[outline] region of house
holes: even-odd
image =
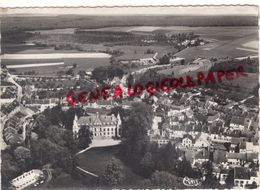
[[[230,170],[220,168],[218,167],[213,167],[213,169],[212,173],[219,181],[219,183],[223,185],[226,184],[225,179],[226,181],[229,171]]]
[[[243,131],[245,128],[244,124],[245,122],[245,118],[237,116],[234,116],[231,118],[230,125],[231,130],[238,130]]]
[[[157,136],[159,137],[153,137],[150,139],[152,142],[156,142],[157,143],[159,147],[161,147],[169,143],[171,141],[167,138],[161,137]]]
[[[220,143],[231,142],[232,137],[221,135],[215,134],[211,134],[210,137],[211,141]]]
[[[250,172],[247,168],[237,167],[235,168],[234,169],[234,185],[235,187],[244,188],[247,186],[245,185],[252,185],[254,183],[257,185],[259,185],[258,177],[257,177],[256,173]]]
[[[170,116],[169,121],[170,126],[178,126],[179,124],[179,118],[177,117],[171,117]]]
[[[19,111],[18,111],[8,119],[5,123],[3,131],[3,136],[7,144],[18,144],[22,143],[25,139],[25,135],[26,131],[25,127],[26,123],[27,113]],[[18,133],[20,131],[23,133]]]
[[[201,164],[205,162],[209,161],[210,153],[210,152],[206,150],[201,150],[203,151],[195,152],[195,153],[193,161],[193,165],[197,163],[197,164]]]
[[[227,149],[224,145],[224,143],[220,143],[212,142],[211,145],[210,149],[212,150],[216,150],[227,151]]]
[[[228,176],[229,172],[230,171],[226,169],[222,169],[220,175],[219,180],[220,184],[226,184],[226,182],[225,182]]]
[[[1,103],[3,99],[10,99],[10,102],[14,100],[12,99],[15,99],[17,95],[17,86],[14,84],[10,82],[6,81],[3,81],[2,79],[0,88],[1,90]]]
[[[162,121],[162,117],[158,116],[155,116],[153,119],[152,129],[155,131],[158,131],[159,129],[159,123],[163,122]]]
[[[21,190],[26,188],[34,184],[38,181],[44,178],[44,175],[42,171],[37,169],[34,169],[27,172],[26,172],[21,175],[10,181],[10,184],[17,190]]]
[[[168,113],[168,117],[176,116],[176,114],[184,113],[191,109],[188,105],[188,107],[186,107],[182,105],[180,106],[171,106],[171,108],[169,112]]]
[[[169,129],[168,131],[169,135],[169,138],[183,138],[186,133],[185,131],[179,130],[173,130]]]
[[[213,153],[213,162],[216,164],[222,164],[226,163],[227,159],[226,158],[226,154],[227,152],[223,150],[215,150]]]
[[[251,142],[246,142],[246,152],[249,153],[255,152],[259,152],[259,144]]]
[[[238,165],[243,165],[245,164],[247,160],[246,155],[245,153],[228,153],[226,154],[227,162],[230,164],[240,166]]]
[[[194,142],[194,140],[192,136],[188,134],[184,135],[184,136],[182,140],[182,145],[185,147],[192,147]]]
[[[155,55],[147,54],[148,55],[139,54],[127,54],[119,56],[117,59],[121,64],[126,65],[127,63],[127,65],[131,64],[140,65],[155,65],[158,61],[157,57],[158,53],[153,54]]]
[[[93,139],[100,139],[107,138],[120,137],[121,131],[121,123],[122,123],[119,113],[116,118],[114,114],[110,115],[101,115],[97,112],[96,114],[92,114],[89,116],[83,116],[79,118],[78,118],[76,114],[73,123],[73,133],[75,138],[77,138],[77,136],[78,132],[82,125],[83,126],[88,126],[90,130],[93,134]]]
[[[255,152],[251,153],[247,153],[247,160],[248,162],[252,162],[256,164],[258,164],[259,160],[259,153],[258,152]]]
[[[182,66],[185,62],[185,58],[179,57],[175,57],[175,56],[171,58],[170,57],[169,63],[172,65],[181,65],[182,63]]]
[[[218,112],[218,114],[211,116],[208,117],[207,121],[210,125],[211,124],[216,121],[219,121],[220,117],[220,115]]]
[[[206,100],[205,107],[209,109],[209,108],[213,107],[218,106],[218,103],[211,100]]]
[[[36,99],[32,101],[31,102],[26,104],[27,106],[31,106],[40,107],[40,112],[42,112],[46,109],[48,108],[52,108],[56,106],[60,101],[60,99],[56,98],[50,98],[48,99]]]
[[[201,148],[206,148],[210,146],[209,137],[207,134],[203,133],[202,133],[195,138],[195,142],[194,147]]]

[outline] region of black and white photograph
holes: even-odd
[[[179,6],[52,7],[38,8],[3,8],[0,13],[1,25],[1,92],[0,96],[1,114],[1,190],[48,189],[52,190],[103,189],[258,189],[260,185],[259,162],[259,35],[258,27],[259,7],[253,5]]]

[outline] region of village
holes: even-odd
[[[121,144],[122,122],[127,122],[126,118],[119,114],[111,114],[111,110],[116,107],[126,110],[131,110],[134,102],[143,102],[152,107],[153,118],[151,129],[146,131],[151,143],[156,143],[159,148],[173,143],[176,150],[183,152],[179,158],[187,160],[195,170],[200,171],[202,176],[199,178],[183,177],[183,184],[188,187],[195,187],[200,185],[205,179],[206,172],[204,167],[204,163],[212,163],[212,174],[223,188],[229,179],[233,182],[235,188],[254,188],[258,187],[259,167],[259,110],[258,106],[250,101],[255,96],[248,96],[238,101],[222,96],[230,92],[224,89],[206,88],[202,86],[195,86],[186,89],[178,88],[168,91],[163,90],[151,93],[144,91],[132,97],[122,96],[118,101],[109,96],[106,100],[97,100],[88,102],[82,105],[76,104],[86,115],[74,115],[72,128],[73,138],[77,139],[82,126],[89,126],[90,131],[93,135],[92,146],[101,146]],[[34,118],[46,110],[54,108],[59,104],[64,111],[69,110],[71,106],[64,95],[67,89],[66,85],[52,88],[48,85],[44,88],[33,85],[33,81],[63,81],[72,80],[76,85],[82,80],[93,85],[99,83],[91,78],[83,79],[79,76],[73,77],[46,78],[32,75],[27,78],[11,75],[6,68],[1,67],[1,123],[4,127],[1,134],[2,150],[11,147],[16,147],[15,152],[31,153],[27,143],[28,138],[37,140],[38,134],[34,132]],[[16,189],[22,189],[31,185],[35,186],[48,183],[51,177],[50,169],[44,165],[44,169],[27,171],[9,182]],[[127,89],[126,79],[115,77],[106,84],[114,86],[120,82],[124,89]],[[64,94],[57,98],[39,98],[39,94],[43,91],[57,92],[53,95]],[[151,62],[151,69],[155,65]],[[178,58],[173,59],[184,60]]]

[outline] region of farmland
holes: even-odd
[[[90,52],[95,53],[100,53],[105,52],[111,55],[115,52],[117,53],[116,57],[127,59],[153,57],[152,53],[148,55],[147,51],[157,52],[159,57],[170,53],[180,57],[184,57],[188,62],[200,57],[208,58],[217,57],[239,57],[243,56],[256,55],[258,49],[257,45],[258,37],[254,17],[244,17],[238,22],[236,17],[227,17],[227,19],[211,17],[207,17],[206,22],[204,17],[197,17],[196,22],[191,24],[194,18],[188,17],[170,17],[166,16],[156,17],[156,22],[153,22],[153,16],[145,16],[138,18],[125,16],[121,18],[117,17],[71,16],[69,18],[65,16],[59,16],[55,17],[27,18],[34,20],[29,22],[23,20],[19,17],[9,17],[3,19],[3,45],[2,49],[4,53],[17,53],[19,60],[7,60],[3,54],[2,64],[9,65],[32,64],[41,64],[46,63],[46,66],[38,67],[14,68],[17,73],[35,70],[37,74],[43,74],[54,75],[58,72],[71,67],[76,63],[75,74],[80,70],[90,71],[94,68],[111,64],[108,57],[96,58],[84,57],[56,57],[56,53],[73,54]],[[193,33],[208,42],[204,45],[187,48],[181,51],[177,49],[171,44],[166,42],[162,43],[157,42],[149,43],[142,42],[147,39],[154,39],[157,34],[162,34],[166,36],[177,35],[183,33]],[[44,55],[39,55],[37,59],[20,59],[30,54],[49,54],[44,59],[38,60]],[[23,39],[16,42],[12,42],[12,36],[16,36],[17,32]],[[5,31],[10,31],[11,29],[12,33],[6,35]],[[35,23],[34,27],[30,25],[26,23]],[[17,26],[16,29],[11,28],[12,25]],[[62,62],[65,64],[56,64]],[[6,24],[8,20],[9,25]],[[222,22],[221,24],[218,19]]]
[[[37,74],[42,75],[56,75],[56,73],[60,71],[64,71],[66,68],[70,68],[75,64],[77,65],[75,69],[74,68],[74,73],[79,73],[77,72],[81,70],[90,71],[97,67],[103,66],[110,65],[109,60],[108,58],[68,58],[59,60],[64,62],[64,64],[60,65],[55,65],[56,59],[38,60],[11,60],[13,61],[7,60],[2,60],[2,64],[9,65],[21,65],[31,63],[35,65],[35,67],[33,67],[15,68],[16,73],[20,73],[30,71],[35,71]],[[43,61],[45,62],[54,63],[54,65],[50,65],[41,67],[37,67],[37,64],[43,63]],[[12,73],[12,69],[10,72]]]
[[[239,57],[252,55],[256,55],[257,53],[258,48],[245,49],[244,44],[251,43],[257,40],[258,40],[258,38],[257,33],[254,33],[247,36],[233,40],[229,40],[219,41],[208,44],[204,46],[188,48],[176,54],[176,56],[178,56],[186,58],[186,60],[191,61],[189,60],[195,59],[199,57],[209,58],[214,57],[218,58],[221,57],[234,57],[232,58]]]

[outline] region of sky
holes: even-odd
[[[95,8],[91,7],[83,8],[84,7],[76,8],[5,8],[1,10],[1,15],[37,15],[41,16],[50,15],[75,14],[82,15],[254,15],[258,15],[258,7],[254,6],[222,6],[189,6],[155,7],[101,7]]]

